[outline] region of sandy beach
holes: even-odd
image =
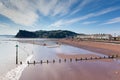
[[[92,54],[70,54],[62,53],[58,53],[55,55],[59,58],[63,59],[67,59],[67,60],[65,63],[64,61],[60,63],[59,62],[53,63],[48,63],[38,64],[32,65],[34,64],[29,65],[26,68],[23,72],[19,80],[119,80],[120,78],[120,64],[118,63],[119,59],[113,60],[115,59],[109,59],[91,60],[87,60],[79,61],[75,62],[75,60],[71,62],[69,61],[68,61],[71,57],[72,59],[79,58],[83,57],[81,58],[99,57],[98,55]],[[87,41],[78,42],[70,40],[61,39],[60,41],[59,39],[59,43],[67,44],[78,47],[84,49],[89,50],[94,52],[103,54],[108,55],[113,55],[120,54],[120,50],[119,49],[120,45],[115,44],[111,44],[98,42],[91,42]]]

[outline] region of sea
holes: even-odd
[[[22,72],[27,65],[26,66],[25,62],[30,60],[32,57],[32,50],[33,48],[32,49],[33,45],[32,44],[20,43],[17,41],[15,41],[20,39],[9,37],[10,36],[5,37],[7,36],[0,36],[0,80],[19,80],[19,78]],[[18,48],[19,46],[18,51],[18,58],[19,62],[22,61],[23,63],[23,65],[16,65],[16,45],[19,45]],[[29,49],[28,47],[29,45]]]

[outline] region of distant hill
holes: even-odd
[[[41,30],[32,32],[24,30],[19,30],[19,31],[15,37],[20,38],[61,38],[72,37],[78,35],[78,33],[72,32],[73,31],[63,30],[59,30],[45,31]]]

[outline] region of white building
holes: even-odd
[[[82,39],[101,39],[110,40],[112,37],[112,35],[108,34],[92,34],[90,35],[79,35],[75,38]]]

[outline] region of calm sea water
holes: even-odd
[[[33,45],[32,44],[24,43],[20,43],[16,41],[8,41],[11,40],[18,40],[14,38],[6,38],[2,37],[1,39],[0,37],[0,80],[10,80],[8,79],[12,80],[16,80],[17,79],[11,77],[17,76],[18,72],[16,71],[19,71],[15,69],[22,69],[22,67],[20,68],[19,66],[21,65],[16,65],[15,63],[16,57],[15,59],[16,55],[16,46],[15,48],[16,44],[19,45],[19,51],[18,49],[19,55],[19,62],[22,61],[24,62],[29,56],[31,54],[33,47],[32,49]]]
[[[0,80],[19,80],[19,76],[20,77],[22,72],[27,66],[28,65],[24,62],[28,61],[33,60],[31,61],[36,60],[38,61],[43,60],[47,60],[58,59],[57,53],[58,54],[95,54],[100,55],[100,54],[92,52],[86,50],[71,46],[63,44],[59,47],[55,47],[56,45],[56,41],[52,41],[48,39],[37,39],[37,41],[35,42],[42,44],[44,43],[48,45],[47,46],[39,45],[28,43],[22,43],[15,40],[19,40],[20,39],[10,38],[2,38],[4,37],[0,38]],[[17,65],[15,64],[16,48],[16,44],[19,45],[19,62],[22,61],[23,63],[23,65]],[[22,39],[25,40],[27,39]],[[29,39],[32,40],[34,39]],[[29,40],[28,38],[27,40]],[[34,40],[36,40],[35,38]]]

